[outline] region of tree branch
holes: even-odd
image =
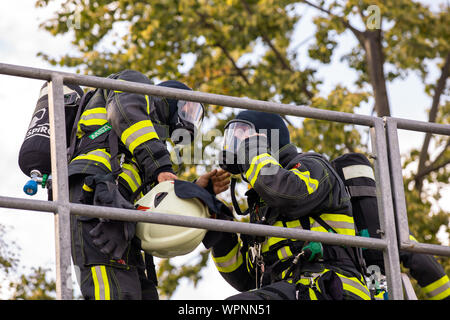
[[[244,81],[247,85],[251,85],[247,77],[243,72],[241,68],[239,68],[230,53],[226,48],[225,46],[220,43],[216,40],[214,44],[215,46],[219,47],[227,58],[231,63],[238,74]],[[213,29],[214,31],[218,31],[217,30],[213,24],[207,22],[206,19],[208,16],[204,15],[206,14],[201,13],[197,10],[196,9],[196,13],[201,19],[201,21],[205,27]]]
[[[446,82],[449,75],[450,63],[450,53],[448,53],[444,64],[441,70],[441,74],[436,87],[433,98],[431,108],[429,112],[429,122],[435,122],[437,115],[439,106],[440,98],[445,88]],[[416,189],[420,192],[422,188],[422,182],[424,175],[420,173],[427,169],[426,164],[428,154],[428,150],[431,139],[431,133],[426,133],[420,154],[418,166],[417,171],[417,175],[415,179],[415,183]]]
[[[364,42],[364,33],[352,26],[345,18],[332,13],[332,12],[313,3],[307,0],[299,0],[302,2],[314,8],[340,20],[344,25],[346,27],[352,31],[360,43],[362,46]]]
[[[261,33],[261,36],[266,44],[268,45],[275,54],[280,62],[284,68],[292,72],[293,70],[290,65],[278,50],[272,43],[270,39],[263,33]],[[252,15],[254,14],[252,10],[248,4],[245,0],[241,0],[241,2],[244,6],[248,14]]]
[[[272,50],[284,69],[289,71],[293,73],[294,72],[296,72],[291,66],[289,62],[281,53],[267,36],[264,32],[260,32],[261,36],[263,40],[270,48]],[[249,15],[253,15],[254,13],[251,8],[245,0],[241,0],[241,2],[244,6]],[[307,88],[305,84],[302,89],[307,96],[310,100],[313,96],[313,95]]]

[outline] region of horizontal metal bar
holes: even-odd
[[[80,215],[126,221],[145,222],[199,228],[218,231],[247,234],[261,236],[271,236],[294,239],[316,241],[333,244],[342,245],[349,245],[381,250],[386,248],[386,242],[381,239],[342,235],[305,230],[252,224],[243,222],[231,221],[175,215],[153,212],[145,212],[137,210],[130,210],[115,208],[69,203],[68,206],[71,214]],[[54,201],[32,200],[20,198],[6,197],[0,196],[0,207],[37,211],[56,212],[61,205],[66,206],[68,205]]]
[[[305,106],[293,105],[243,98],[193,91],[170,88],[140,83],[120,81],[101,77],[80,75],[64,72],[60,72],[48,70],[0,63],[0,74],[46,80],[49,81],[55,74],[63,77],[65,83],[77,84],[97,88],[111,89],[130,92],[180,99],[236,108],[242,108],[303,117],[369,126],[371,126],[375,117],[342,112],[318,109]]]
[[[424,132],[446,135],[450,135],[450,124],[440,124],[431,122],[427,122],[400,118],[390,117],[390,121],[395,121],[397,124],[397,129],[401,129]]]
[[[253,224],[242,222],[221,220],[168,214],[153,212],[94,206],[70,203],[70,213],[92,217],[99,217],[117,220],[154,223],[197,228],[224,232],[239,233],[261,236],[270,236],[293,239],[316,241],[332,244],[341,245],[348,245],[376,249],[382,249],[386,248],[386,241],[379,239],[344,235],[289,228]]]
[[[405,241],[407,242],[400,243],[400,248],[401,250],[414,252],[420,253],[431,254],[441,256],[445,256],[450,257],[450,247],[448,246],[433,244],[422,243],[411,241]]]
[[[0,207],[16,209],[25,210],[38,211],[51,212],[55,213],[58,208],[58,203],[56,202],[40,200],[35,200],[20,198],[12,197],[0,196]]]

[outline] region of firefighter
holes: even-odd
[[[351,235],[355,235],[355,231],[350,200],[342,182],[325,158],[317,153],[299,153],[294,145],[290,144],[289,132],[283,120],[279,115],[247,110],[238,114],[236,118],[226,124],[221,167],[231,173],[240,175],[250,188],[246,193],[250,223]],[[370,300],[370,295],[353,248],[333,245],[268,236],[258,237],[228,233],[222,233],[220,240],[212,245],[212,256],[218,270],[225,280],[241,293],[228,298],[240,300]]]
[[[368,158],[363,153],[347,153],[331,161],[334,168],[341,178],[350,193],[353,210],[354,219],[359,235],[368,237],[381,238],[379,231],[381,229],[376,194],[376,187],[374,171]],[[400,260],[405,268],[409,269],[410,274],[418,283],[422,290],[430,300],[450,300],[450,281],[444,269],[432,255],[400,250]],[[382,274],[385,275],[383,256],[381,250],[367,249],[362,250],[368,269],[372,266],[377,266]],[[376,288],[370,291],[375,291],[375,298],[384,297],[384,291]],[[411,233],[410,241],[418,242]]]
[[[71,201],[104,206],[132,209],[134,201],[150,190],[153,185],[164,181],[177,179],[165,142],[178,128],[188,132],[188,138],[185,142],[186,134],[177,136],[175,143],[189,143],[199,129],[204,113],[203,106],[199,103],[106,89],[96,89],[85,94],[83,98],[83,110],[76,125],[72,155],[68,166],[70,197]],[[152,256],[148,254],[142,255],[139,239],[135,236],[136,223],[71,215],[72,253],[73,261],[79,275],[78,279],[82,294],[85,299],[158,299],[156,274]],[[219,193],[227,188],[226,174],[214,170],[198,178],[196,184]],[[108,77],[117,80],[152,84],[146,76],[134,70],[126,70]],[[181,82],[171,80],[160,83],[159,86],[192,90]]]

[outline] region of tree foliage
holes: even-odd
[[[48,275],[49,269],[38,267],[37,268],[33,267],[31,274],[24,274],[20,276],[20,280],[17,282],[10,282],[10,288],[12,292],[10,299],[15,300],[54,300],[55,298],[54,294],[56,289],[56,284],[54,280],[49,280]]]
[[[128,68],[139,70],[155,81],[177,79],[187,83],[196,90],[353,113],[364,103],[372,103],[377,116],[390,116],[391,107],[385,84],[396,79],[403,79],[412,72],[418,73],[425,85],[424,90],[432,99],[432,104],[427,106],[429,121],[448,124],[450,119],[447,81],[449,65],[449,21],[448,7],[435,12],[421,3],[408,0],[289,1],[285,0],[175,0],[143,1],[119,0],[113,1],[65,0],[52,18],[42,23],[41,27],[54,35],[71,34],[73,48],[64,56],[54,57],[49,49],[39,53],[42,58],[55,65],[73,67],[80,73],[103,76]],[[420,241],[439,243],[435,233],[443,226],[448,231],[448,214],[439,207],[432,212],[430,198],[435,202],[441,195],[443,185],[449,181],[449,138],[427,135],[422,147],[402,156],[404,167],[413,168],[410,174],[404,174],[410,227]],[[351,125],[308,119],[299,124],[289,120],[292,141],[304,151],[313,150],[326,154],[332,158],[349,151],[368,151],[363,131]],[[325,96],[321,91],[322,80],[317,75],[317,65],[313,60],[325,65],[331,62],[345,32],[357,40],[340,59],[358,76],[350,89],[339,84]],[[182,276],[190,277],[194,282],[198,281],[198,269],[177,269],[167,260],[159,265],[160,283],[165,296],[170,297]],[[308,57],[300,55],[293,35],[297,23],[301,21],[303,11],[314,15],[313,21],[316,28],[313,41],[308,45]],[[220,106],[209,106],[207,116],[215,121],[215,127],[221,128],[232,115]],[[195,176],[195,167],[186,167],[183,176]],[[36,0],[36,7],[44,7],[54,0]],[[438,79],[433,79],[431,70],[439,69]],[[203,253],[199,267],[205,264]]]

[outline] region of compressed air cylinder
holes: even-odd
[[[31,171],[36,170],[43,174],[51,174],[50,139],[49,115],[48,102],[48,87],[46,82],[41,88],[39,97],[23,142],[20,149],[18,160],[19,166],[25,175],[31,176]],[[66,133],[67,143],[69,138],[77,111],[79,102],[83,94],[83,90],[78,85],[64,85],[65,121],[66,119]]]

